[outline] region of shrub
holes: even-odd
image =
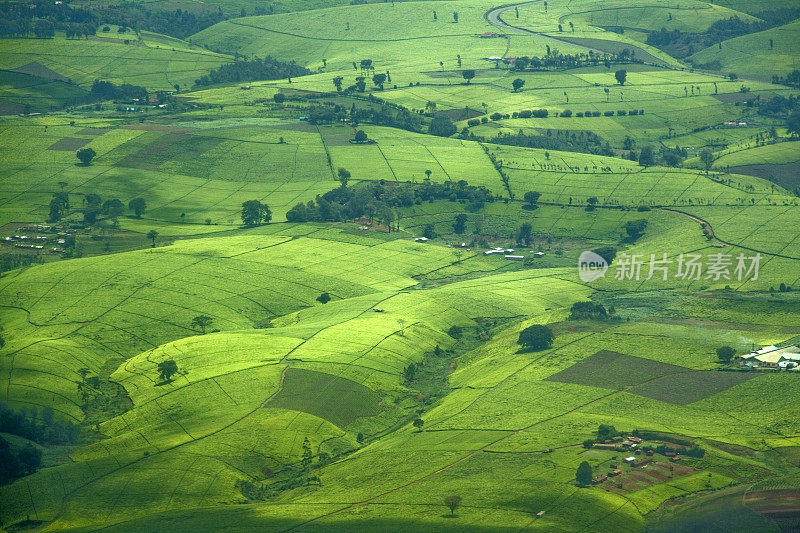
[[[570,109],[566,109],[562,111],[560,115],[562,117],[570,117],[572,116],[572,112]]]
[[[627,111],[623,110],[618,110],[617,113],[618,116],[625,116],[627,113]]]
[[[470,119],[467,123],[467,124],[469,127],[473,127],[477,126],[481,123],[480,120],[476,119]]]
[[[519,118],[531,118],[533,112],[530,110],[524,110],[519,112]]]
[[[499,120],[503,118],[503,115],[500,113],[496,112],[490,115],[491,120],[495,121]]]
[[[614,116],[614,111],[612,111],[608,110],[610,111],[605,111],[603,114],[604,116],[609,117]]]

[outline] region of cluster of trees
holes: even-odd
[[[607,156],[615,156],[614,152],[608,143],[603,144],[602,139],[595,133],[588,131],[548,130],[543,134],[524,133],[521,129],[517,134],[506,134],[501,132],[495,137],[488,139],[469,133],[464,138],[489,143],[552,150],[568,151]]]
[[[548,44],[546,55],[540,57],[534,56],[530,57],[526,56],[518,57],[514,60],[512,70],[521,71],[575,68],[583,66],[595,66],[602,63],[608,68],[614,63],[626,63],[637,62],[634,49],[624,48],[620,52],[611,54],[598,54],[591,50],[587,53],[569,54],[561,54],[558,49],[550,49]]]
[[[91,96],[98,100],[115,100],[128,101],[136,99],[146,102],[148,101],[148,91],[143,87],[130,84],[125,84],[117,85],[112,82],[95,79],[93,83],[90,92]]]
[[[137,2],[122,2],[120,3],[99,4],[92,7],[92,12],[104,22],[134,29],[134,31],[143,30],[164,34],[183,39],[228,18],[220,9],[209,9],[205,10],[193,9],[191,11],[179,9],[172,10],[152,8],[145,3]]]
[[[43,445],[64,445],[74,443],[79,435],[78,427],[68,422],[62,422],[55,419],[53,408],[44,408],[41,412],[35,408],[26,408],[15,410],[0,402],[0,433],[6,433],[19,436]]]
[[[195,80],[195,85],[202,86],[225,83],[233,83],[245,81],[252,81],[284,79],[311,74],[310,70],[295,63],[281,61],[268,56],[262,59],[256,58],[244,60],[238,60],[222,66]]]
[[[87,193],[83,199],[83,221],[87,224],[94,224],[102,214],[109,218],[115,218],[124,214],[125,206],[122,201],[117,198],[107,200],[103,202],[101,197],[95,193]],[[71,207],[68,192],[60,191],[53,194],[49,207],[49,222],[56,222],[62,219],[69,211]],[[137,218],[141,218],[147,208],[147,201],[141,197],[135,197],[128,202],[128,209],[132,211]],[[91,152],[77,155],[83,161],[90,162],[95,153],[90,149],[84,149]]]
[[[308,108],[308,121],[312,124],[326,124],[335,123],[345,119],[349,120],[352,125],[363,123],[368,123],[402,129],[415,132],[419,132],[421,128],[419,117],[412,113],[407,108],[400,106],[393,106],[386,104],[363,108],[357,107],[353,103],[350,108],[336,104],[323,104],[321,105],[313,105]]]
[[[781,77],[775,74],[772,78],[772,82],[775,84],[781,84],[790,86],[800,88],[800,70],[796,69],[784,77]]]
[[[755,20],[751,22],[741,20],[738,16],[713,22],[705,32],[699,33],[682,32],[678,30],[668,30],[664,28],[648,33],[646,43],[666,51],[672,55],[683,58],[692,55],[695,51],[721,43],[726,40],[743,35],[759,32],[791,22],[800,16],[800,8],[782,8],[771,10],[765,10],[756,15],[760,20]],[[764,38],[764,48],[774,48],[774,41]]]
[[[95,14],[86,9],[73,7],[66,3],[58,3],[40,0],[32,3],[22,2],[0,2],[0,37],[26,37],[32,34],[38,38],[49,38],[54,36],[56,30],[65,31],[68,37],[94,35],[97,29],[98,20]]]
[[[7,439],[0,436],[0,485],[4,485],[18,478],[34,473],[39,467],[41,463],[42,454],[41,450],[32,444],[28,443],[22,447],[13,448]]]
[[[468,185],[467,181],[434,183],[427,180],[421,184],[377,182],[362,182],[356,187],[347,187],[345,181],[342,186],[326,193],[307,203],[299,203],[287,212],[286,217],[288,222],[329,221],[351,220],[363,217],[380,222],[390,227],[396,216],[395,208],[406,207],[426,202],[443,199],[468,203],[471,210],[477,210],[487,202],[492,202],[495,198],[487,188]]]
[[[571,308],[570,319],[586,319],[603,320],[607,319],[614,314],[614,308],[611,306],[608,310],[601,302],[581,301],[573,304]]]

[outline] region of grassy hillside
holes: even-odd
[[[800,20],[785,25],[765,31],[736,38],[723,42],[721,47],[712,46],[695,54],[689,58],[699,63],[718,61],[722,64],[722,70],[726,72],[735,72],[741,76],[761,80],[770,80],[774,74],[783,77],[799,67],[797,59],[798,43],[800,36]],[[769,45],[770,39],[774,40],[772,49]]]
[[[75,83],[84,87],[90,86],[94,79],[141,85],[153,90],[159,89],[172,90],[175,83],[183,87],[190,86],[199,76],[229,61],[227,57],[197,48],[188,49],[185,45],[173,48],[164,42],[150,41],[148,36],[141,42],[131,34],[129,44],[114,38],[109,42],[95,38],[87,40],[68,40],[61,36],[50,39],[3,39],[3,46],[0,52],[0,68],[11,69],[33,62],[38,63],[70,79]]]

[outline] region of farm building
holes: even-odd
[[[742,361],[748,366],[755,367],[760,366],[770,368],[792,368],[800,365],[800,349],[796,346],[791,346],[780,348],[773,346],[768,346],[750,353],[741,357]]]

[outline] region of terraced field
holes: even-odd
[[[228,18],[183,40],[153,31],[155,18],[140,17],[133,32],[103,20],[95,37],[68,40],[58,19],[55,38],[0,38],[0,531],[489,531],[772,531],[794,527],[800,474],[800,370],[737,358],[763,346],[796,347],[800,334],[798,199],[797,87],[772,81],[797,67],[796,22],[729,39],[691,56],[698,64],[719,61],[719,71],[700,70],[646,43],[648,33],[662,29],[702,34],[716,21],[791,18],[797,0],[775,2],[778,14],[746,0],[653,5],[642,0],[528,2],[503,6],[488,0],[361,2],[210,0],[192,5],[154,2],[119,8],[129,14],[153,9],[162,24],[217,8]],[[90,94],[94,80],[144,86],[148,99]],[[252,59],[268,57],[310,68],[312,74],[288,78]],[[516,67],[520,57],[537,57],[528,70]],[[207,85],[194,81],[225,65]],[[92,16],[99,5],[82,2]]]

